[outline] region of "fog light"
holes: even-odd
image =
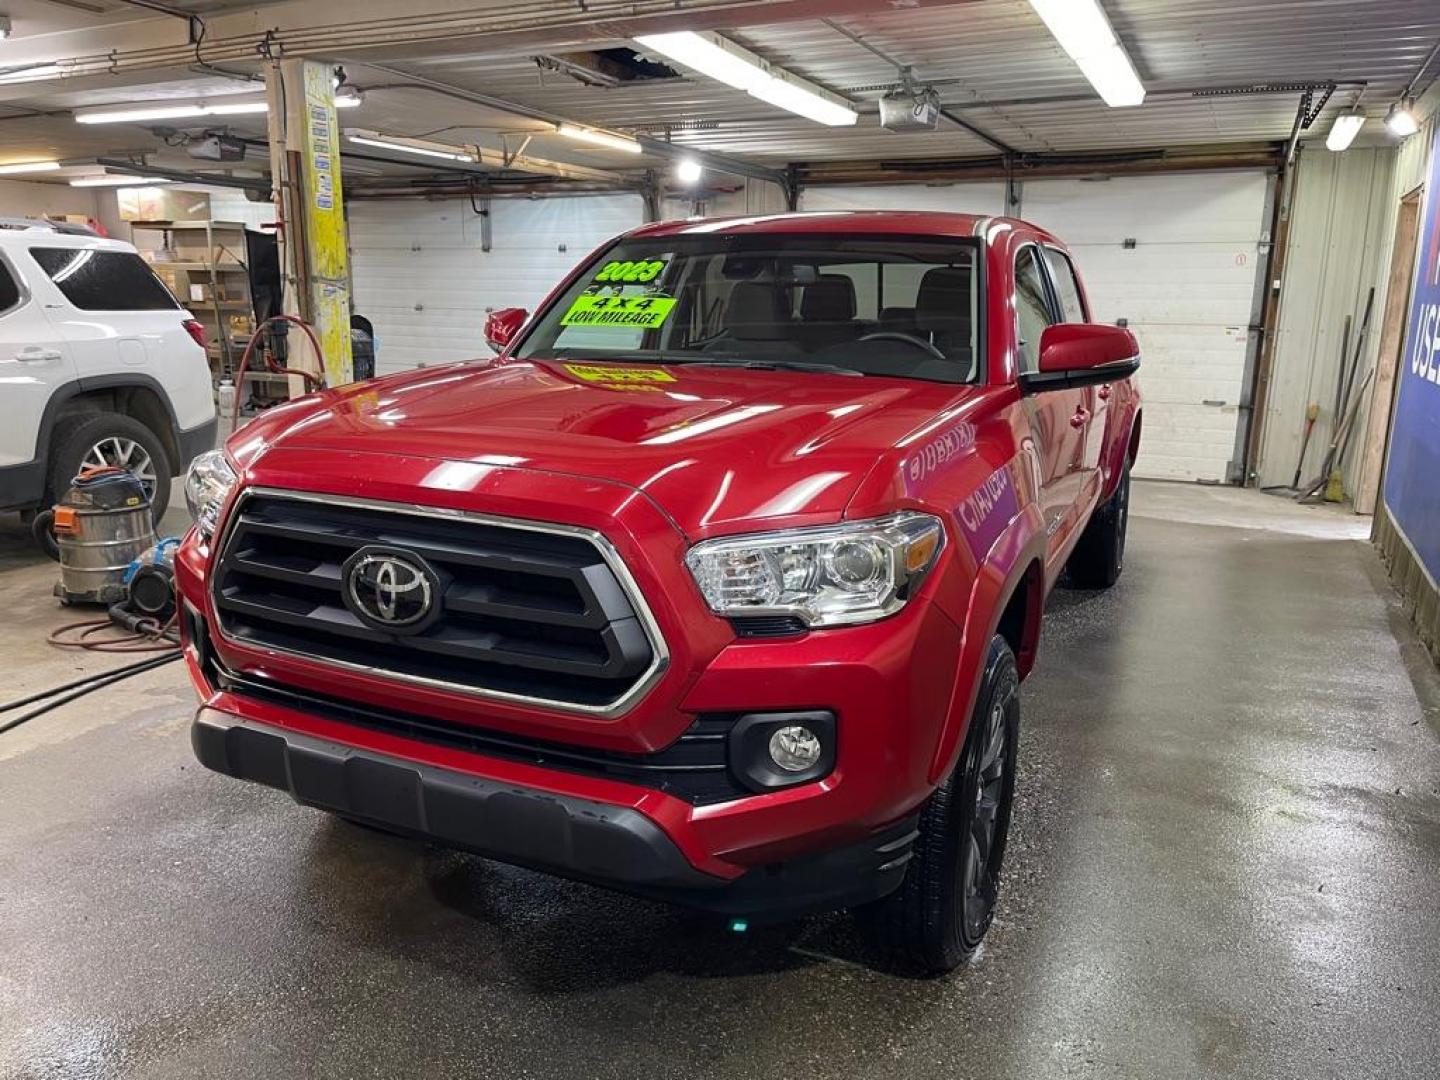
[[[748,789],[761,792],[811,783],[829,775],[835,767],[837,744],[837,719],[833,712],[826,710],[749,713],[738,718],[731,729],[727,756],[732,776]]]
[[[771,759],[780,768],[789,772],[801,772],[811,768],[820,760],[822,749],[821,741],[814,732],[803,726],[793,725],[779,728],[769,738],[768,748]]]

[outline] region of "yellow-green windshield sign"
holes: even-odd
[[[655,296],[607,296],[583,295],[578,297],[562,317],[560,325],[652,329],[661,326],[669,316],[677,301],[673,297]]]

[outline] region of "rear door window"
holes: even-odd
[[[19,286],[9,268],[4,262],[0,260],[0,315],[7,313],[19,304],[21,293]]]
[[[1046,247],[1045,255],[1061,308],[1062,321],[1068,323],[1082,323],[1088,321],[1087,316],[1071,261],[1062,252]]]
[[[35,247],[30,254],[71,303],[82,311],[127,311],[172,310],[179,308],[179,304],[140,256],[131,252],[105,251],[88,248],[55,248]]]

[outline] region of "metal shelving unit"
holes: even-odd
[[[212,345],[207,349],[215,378],[234,375],[238,357],[255,319],[246,263],[246,226],[239,222],[205,221],[190,222],[131,222],[131,239],[142,252],[147,246],[136,241],[136,232],[147,231],[163,233],[159,247],[151,251],[171,254],[171,258],[151,257],[151,265],[181,301],[206,326]],[[236,333],[231,317],[243,312],[247,315],[242,333]],[[201,299],[194,298],[197,286],[206,294]]]

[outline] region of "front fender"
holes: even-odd
[[[1033,663],[1045,593],[1043,569],[1047,545],[1043,515],[1034,500],[1027,500],[1001,531],[977,565],[962,622],[962,643],[956,679],[947,714],[926,779],[936,785],[952,770],[967,732],[991,640],[1011,599],[1022,585],[1030,588],[1025,635],[1016,659],[1022,679]]]

